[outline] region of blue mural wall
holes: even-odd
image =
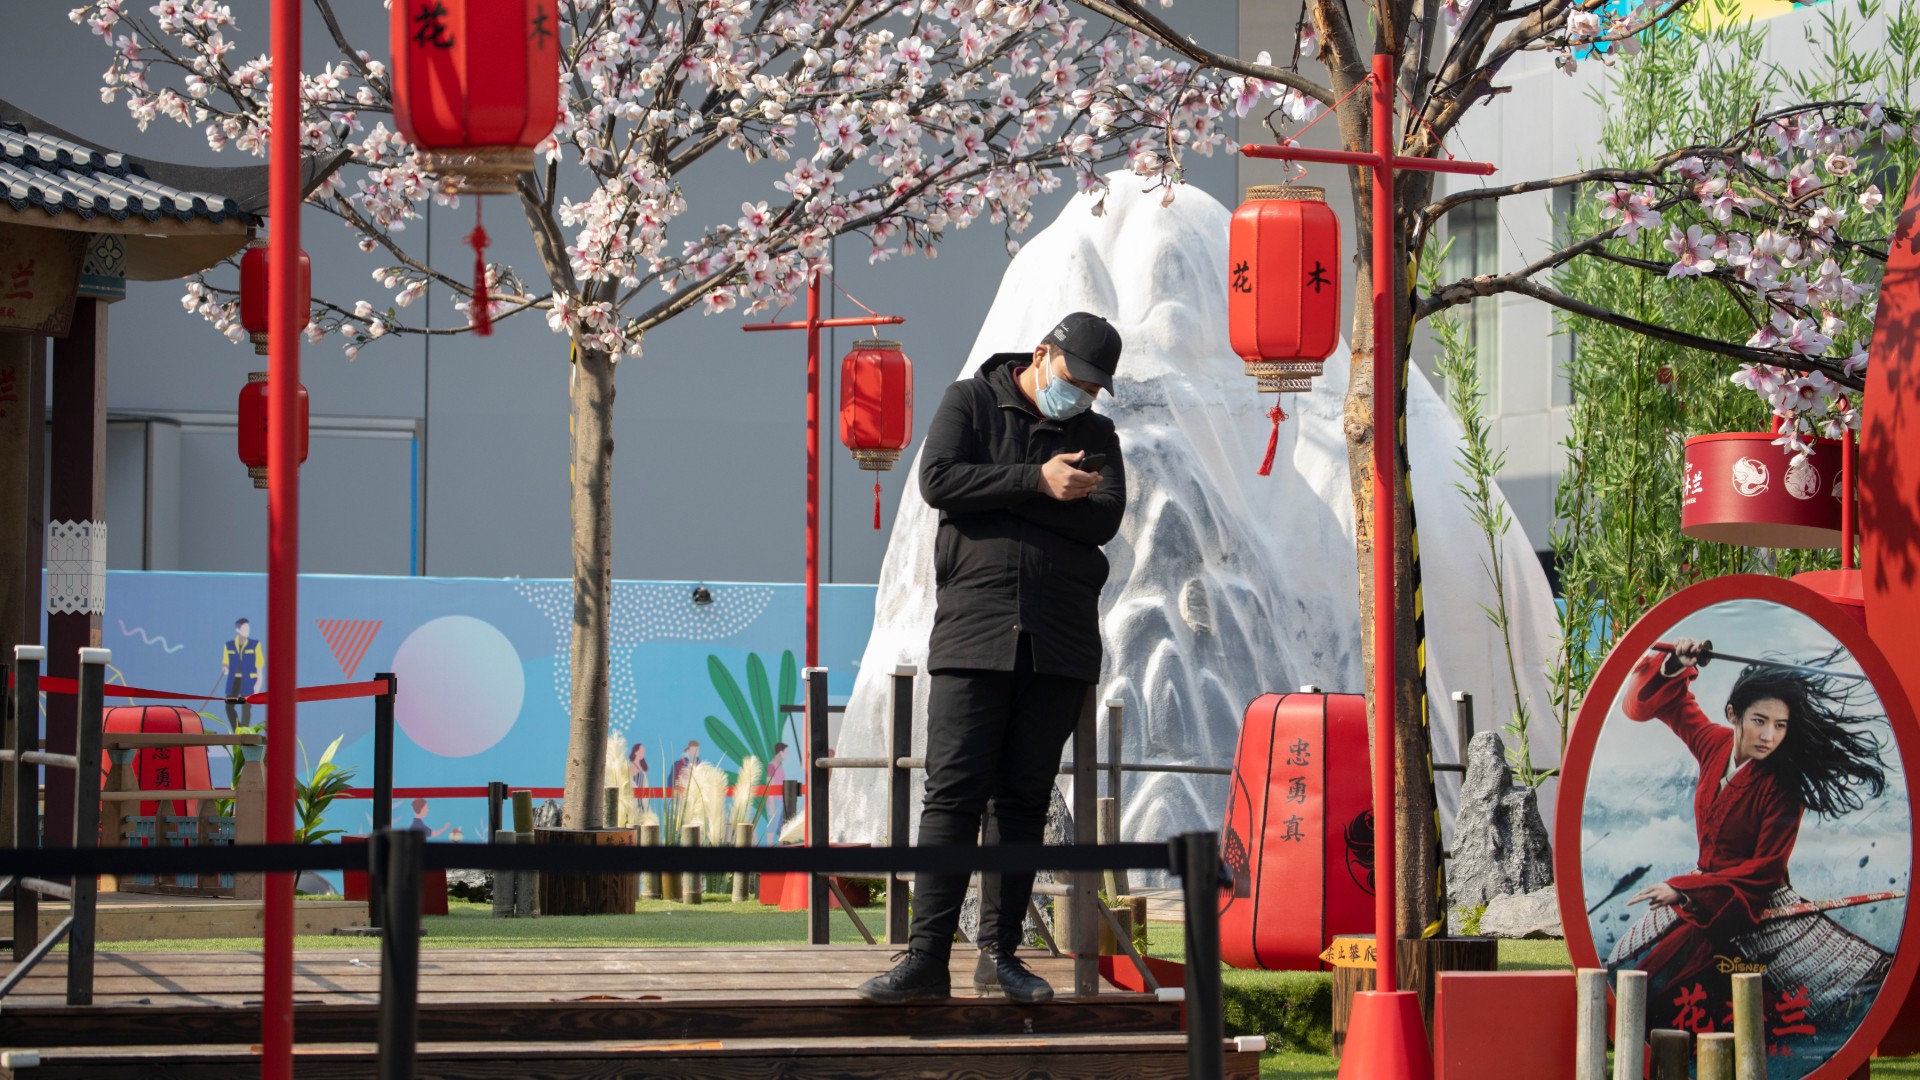
[[[299,682],[305,686],[368,680],[383,670],[397,674],[395,770],[396,787],[482,787],[496,779],[517,787],[561,787],[569,732],[571,585],[569,581],[315,576],[300,579]],[[701,742],[701,759],[734,768],[707,721],[736,730],[741,705],[758,712],[749,670],[763,668],[777,696],[783,655],[804,656],[804,590],[796,584],[706,583],[713,602],[694,604],[692,582],[619,582],[614,586],[611,630],[612,728],[624,755],[635,742],[644,746],[651,785],[663,785],[690,740]],[[109,683],[198,694],[221,694],[223,649],[244,617],[269,658],[278,644],[267,636],[264,575],[111,572],[102,641],[114,653]],[[836,703],[849,695],[872,626],[875,586],[835,585],[821,587],[820,656]],[[334,761],[357,769],[354,786],[372,784],[372,700],[305,703],[299,714],[299,741],[308,759],[316,760],[337,736],[343,741]],[[485,799],[433,799],[425,810],[426,825],[441,839],[482,840],[486,826]],[[328,815],[328,826],[364,833],[373,818],[368,800],[338,801]],[[226,731],[225,706],[214,700],[201,708],[207,730]],[[406,824],[415,812],[404,799],[394,807],[395,824]],[[229,776],[223,753],[214,751],[213,777]],[[788,753],[787,776],[797,778],[798,752]],[[729,680],[743,693],[727,694]]]

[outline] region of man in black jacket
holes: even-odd
[[[929,647],[930,698],[920,845],[973,846],[985,815],[987,843],[1039,844],[1062,752],[1101,668],[1099,599],[1110,568],[1099,547],[1116,535],[1126,502],[1124,467],[1113,421],[1088,409],[1099,389],[1110,392],[1122,345],[1117,331],[1099,316],[1077,311],[1063,319],[1031,353],[996,353],[973,376],[950,386],[931,424],[922,456],[920,486],[927,503],[940,512],[935,554],[937,609]],[[910,949],[895,969],[857,988],[869,1000],[894,1002],[946,997],[951,992],[948,967],[967,875],[926,875],[916,881]],[[1053,990],[1015,956],[1034,881],[1031,874],[983,877],[975,988],[1025,1002],[1049,1001]]]

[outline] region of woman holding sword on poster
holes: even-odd
[[[1814,1014],[1842,1000],[1884,968],[1887,955],[1820,914],[1823,904],[1805,902],[1790,886],[1788,866],[1806,811],[1837,819],[1860,809],[1887,789],[1882,740],[1859,727],[1878,718],[1851,713],[1855,677],[1821,667],[1751,659],[1739,673],[1723,707],[1724,724],[1708,718],[1689,690],[1702,665],[1716,656],[1708,642],[1683,637],[1657,645],[1637,663],[1622,702],[1625,715],[1633,721],[1661,720],[1685,745],[1699,767],[1693,801],[1698,857],[1695,869],[1641,889],[1628,902],[1649,904],[1649,910],[1618,943],[1607,966],[1647,971],[1651,1009],[1676,1012],[1702,1003],[1704,987],[1714,985],[1710,1000],[1723,1001],[1729,971],[1768,970],[1775,984],[1793,982],[1801,965],[1822,972],[1811,988]]]

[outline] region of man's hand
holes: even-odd
[[[1096,488],[1100,480],[1100,474],[1082,472],[1075,465],[1085,457],[1084,451],[1056,455],[1042,466],[1040,479],[1037,486],[1040,492],[1058,501],[1071,501],[1085,498]]]
[[[1674,640],[1672,655],[1677,664],[1687,666],[1699,666],[1708,643],[1695,639],[1682,637]]]

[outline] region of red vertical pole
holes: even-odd
[[[297,591],[299,506],[296,416],[302,293],[295,287],[300,241],[301,0],[275,0],[271,37],[273,51],[270,156],[270,278],[269,439],[268,666],[266,836],[268,844],[292,844],[296,727]],[[263,1080],[291,1080],[293,1043],[292,970],[294,876],[289,873],[267,874],[264,911],[264,975],[262,1020]]]
[[[807,470],[805,568],[805,666],[818,667],[819,535],[820,472],[819,464],[820,386],[820,306],[818,286],[819,274],[817,269],[810,278],[807,297],[807,447],[806,454]]]
[[[1373,57],[1373,230],[1373,428],[1372,437],[1374,729],[1375,733],[1374,794],[1376,896],[1376,990],[1389,993],[1397,990],[1397,933],[1395,815],[1396,580],[1395,575],[1395,413],[1397,357],[1394,297],[1395,269],[1393,223],[1393,73],[1390,55]]]
[[[1854,542],[1856,524],[1855,475],[1857,449],[1855,435],[1849,431],[1844,434],[1842,453],[1842,473],[1841,570],[1855,569]]]

